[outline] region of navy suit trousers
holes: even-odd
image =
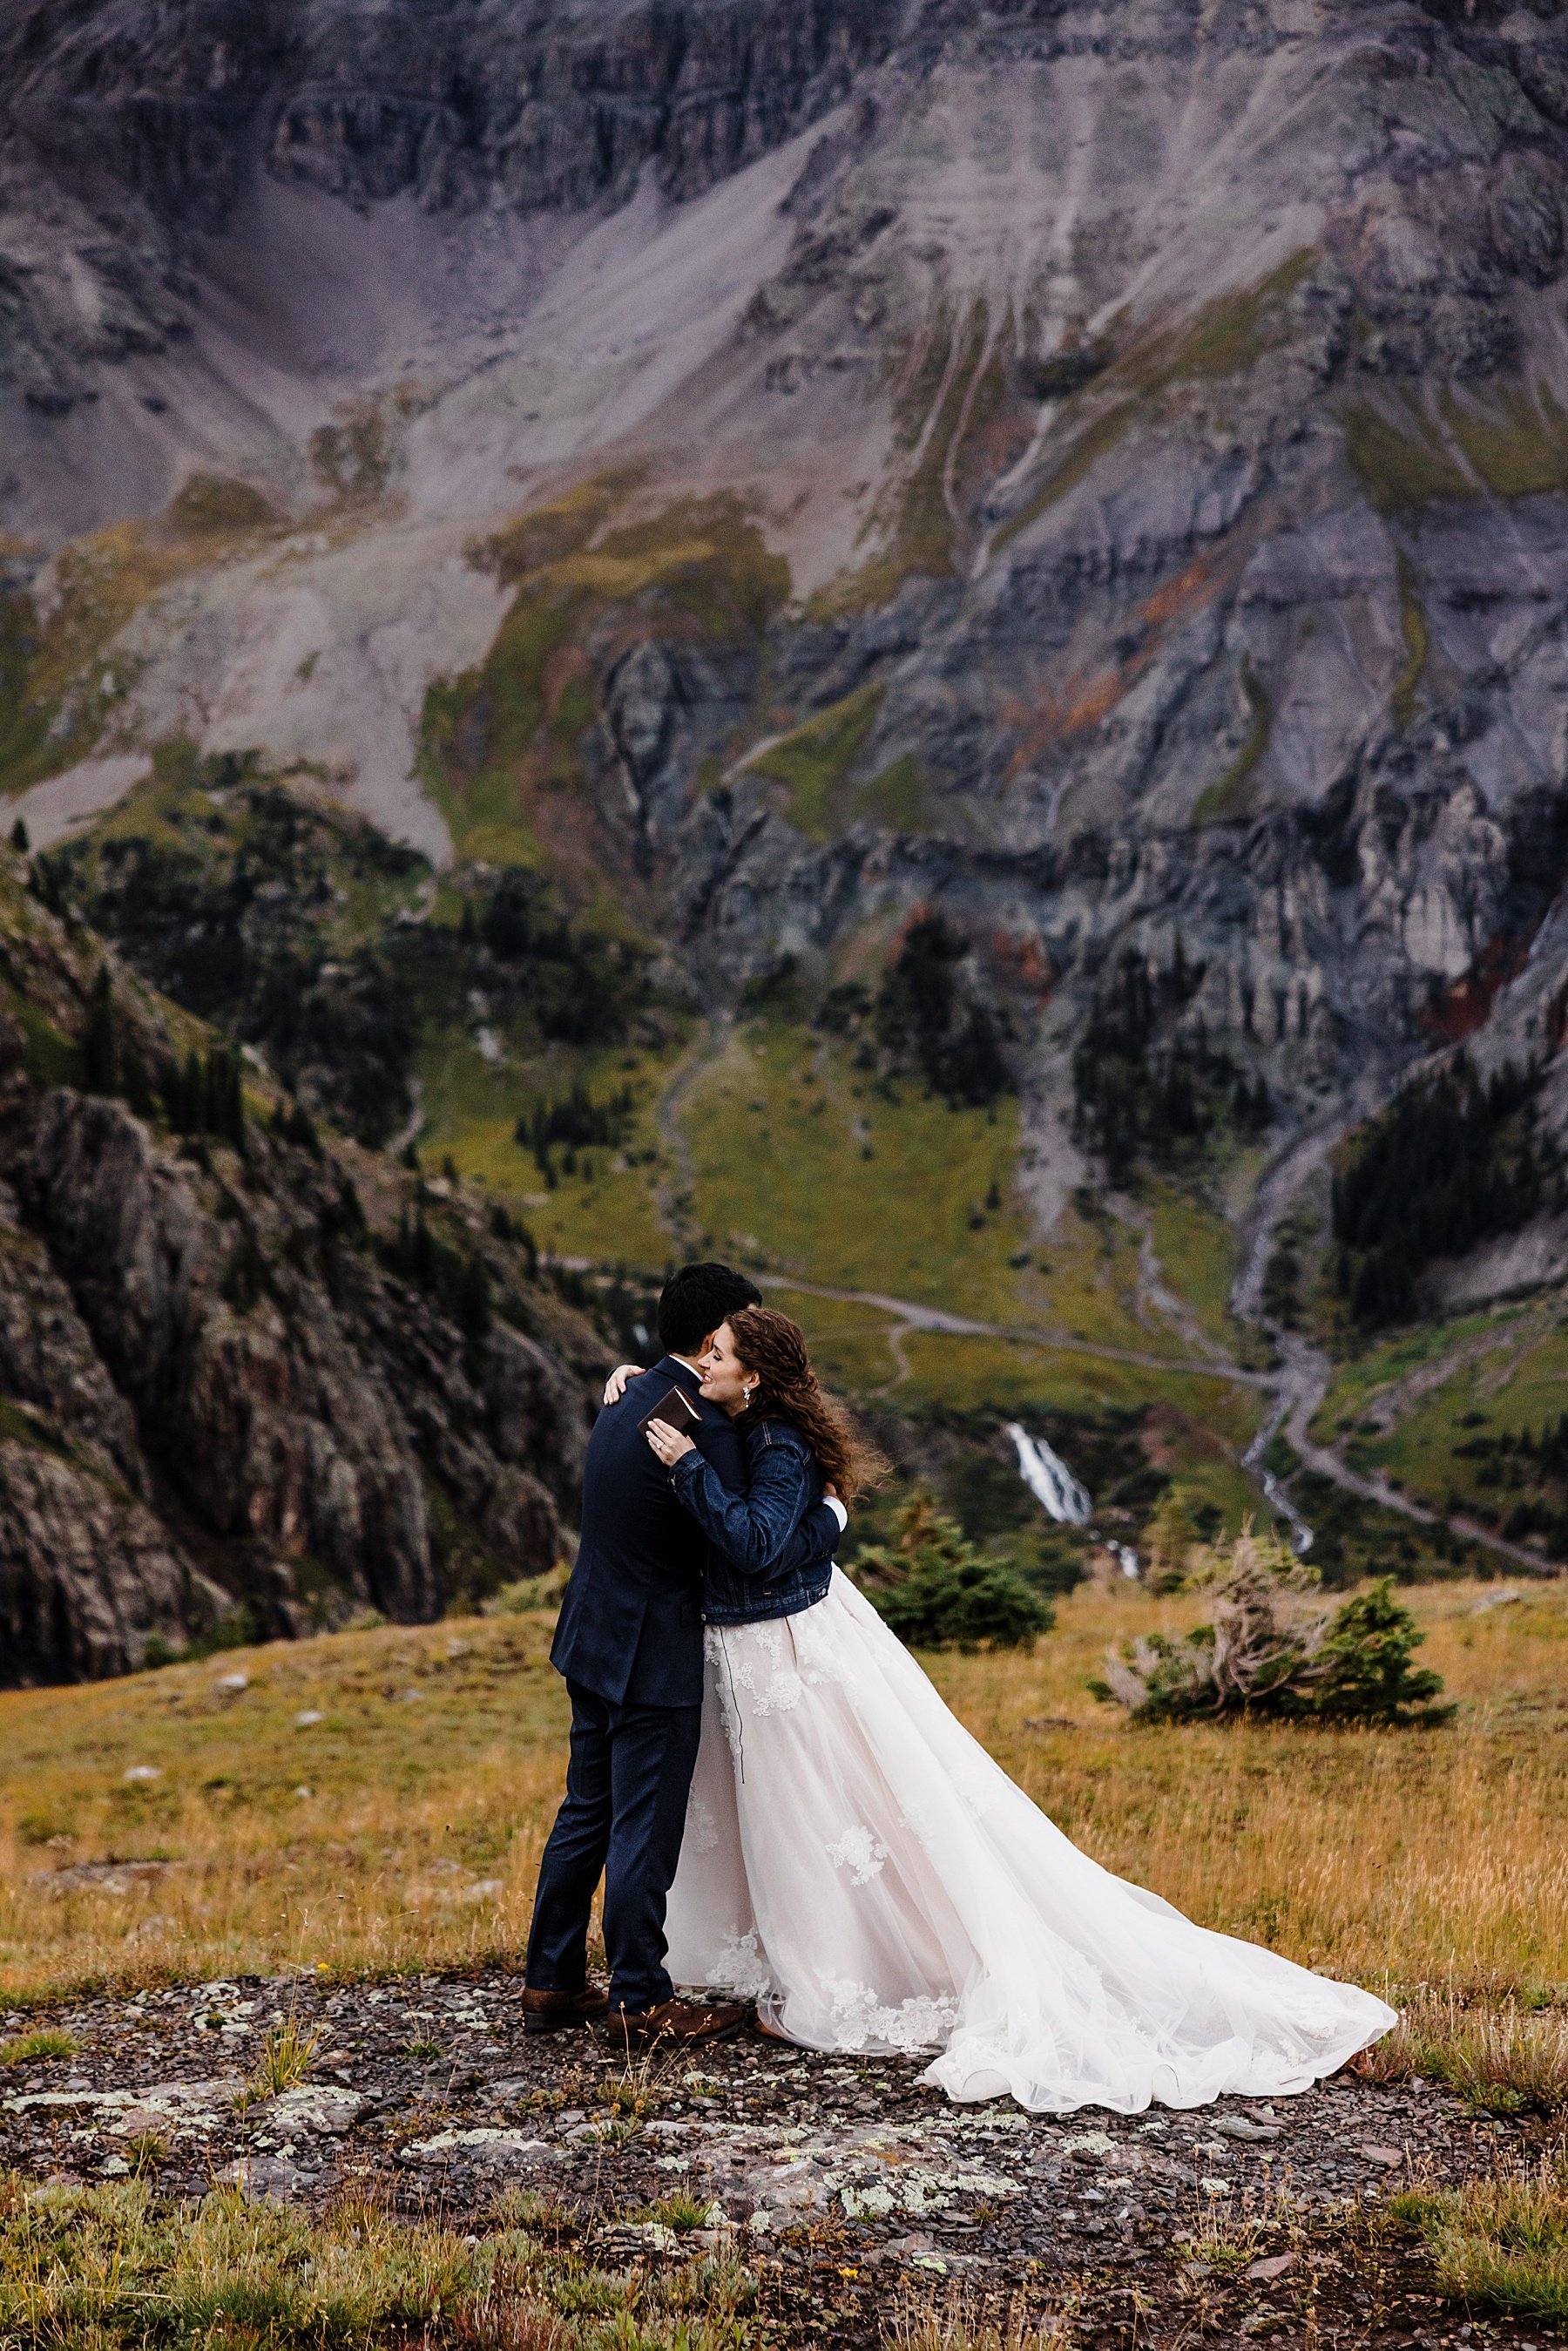
[[[603,1924],[612,2004],[638,2011],[671,1998],[673,1988],[663,1963],[667,1897],[678,1866],[690,1787],[701,1735],[701,1708],[611,1703],[568,1677],[573,1713],[566,1793],[543,1855],[527,1953],[525,1980],[534,1989],[577,1990],[585,1983],[590,1906],[601,1872],[605,1877]]]

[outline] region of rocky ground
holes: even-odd
[[[5,2025],[68,2035],[75,2050],[13,2066],[0,2098],[0,2160],[25,2174],[96,2180],[151,2170],[164,2191],[196,2196],[214,2179],[238,2182],[247,2196],[322,2204],[348,2182],[373,2180],[400,2210],[485,2225],[508,2190],[532,2193],[531,2219],[606,2270],[688,2259],[695,2249],[732,2244],[763,2283],[759,2309],[785,2340],[850,2344],[873,2340],[902,2292],[950,2282],[979,2297],[1024,2296],[1032,2313],[1062,2314],[1064,2340],[1121,2346],[1251,2342],[1428,2346],[1490,2339],[1522,2350],[1558,2338],[1538,2322],[1480,2321],[1438,2297],[1424,2255],[1383,2209],[1399,2187],[1514,2168],[1527,2154],[1519,2126],[1479,2118],[1428,2083],[1376,2086],[1345,2074],[1303,2097],[1265,2105],[1234,2099],[1190,2115],[1030,2116],[1008,2103],[957,2108],[920,2084],[919,2063],[814,2055],[749,2035],[716,2048],[628,2059],[607,2034],[524,2037],[518,1978],[497,1974],[337,1987],[306,1977],[173,1986],[133,1998],[82,2000]],[[265,2094],[259,2062],[292,2027],[315,2046],[298,2082]]]

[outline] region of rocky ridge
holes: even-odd
[[[119,2178],[138,2168],[165,2193],[200,2193],[214,2176],[253,2199],[319,2204],[347,2186],[483,2231],[531,2194],[535,2224],[589,2268],[632,2274],[720,2252],[745,2262],[784,2339],[869,2341],[896,2294],[956,2283],[981,2299],[1022,2293],[1065,2323],[1064,2341],[1176,2344],[1192,2334],[1226,2345],[1311,2327],[1322,2342],[1429,2346],[1462,2338],[1419,2259],[1380,2228],[1378,2210],[1402,2184],[1512,2168],[1526,2153],[1519,2126],[1476,2119],[1447,2095],[1417,2082],[1376,2087],[1347,2075],[1272,2105],[1230,2099],[1194,2114],[1029,2116],[1005,2104],[956,2109],[918,2084],[919,2060],[842,2059],[746,2040],[632,2065],[582,2032],[545,2041],[523,2034],[516,1980],[494,1971],[376,1987],[247,1979],[66,2003],[47,2019],[78,2043],[75,2055],[24,2069],[0,2097],[0,2158],[59,2183]],[[236,2100],[266,2033],[287,2021],[316,2049],[305,2076],[278,2094]],[[1541,2322],[1491,2321],[1489,2341],[1542,2341]]]
[[[426,212],[470,212],[494,201],[529,213],[625,203],[647,166],[671,200],[690,198],[752,162],[841,99],[857,69],[886,53],[898,14],[883,0],[825,7],[787,0],[764,11],[701,5],[662,11],[617,3],[530,17],[506,6],[379,9],[276,0],[256,9],[204,0],[165,16],[121,1],[57,24],[44,8],[17,12],[0,39],[11,233],[0,257],[7,296],[0,372],[38,413],[58,416],[98,395],[96,367],[188,339],[197,287],[189,261],[191,232],[223,227],[257,161],[275,178],[363,207],[405,195]]]
[[[254,1077],[244,1139],[171,1131],[162,1112],[85,1088],[84,1041],[107,974],[121,1073],[179,1063],[202,1032],[147,990],[106,950],[26,896],[16,860],[0,871],[0,1679],[10,1684],[117,1673],[234,1625],[286,1634],[369,1609],[406,1622],[438,1615],[451,1593],[546,1572],[557,1562],[571,1518],[603,1343],[529,1273],[522,1244],[497,1232],[460,1188],[423,1186],[368,1151],[264,1117],[272,1090]]]

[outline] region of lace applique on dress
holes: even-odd
[[[698,1854],[711,1852],[717,1848],[719,1842],[718,1823],[712,1810],[693,1788],[689,1795],[682,1847]]]
[[[750,2001],[763,2000],[777,1990],[770,1967],[759,1949],[757,1929],[753,1928],[742,1936],[731,1931],[725,1933],[722,1944],[708,1974],[709,1988],[723,1990],[735,1998]]]
[[[828,1843],[826,1849],[834,1866],[838,1869],[848,1868],[855,1886],[866,1886],[879,1874],[888,1855],[888,1848],[877,1838],[868,1827],[857,1824],[837,1839]]]
[[[808,1609],[790,1619],[796,1667],[809,1687],[819,1687],[828,1684],[847,1686],[853,1678],[850,1664],[833,1641],[821,1622],[817,1609]]]
[[[831,2022],[837,2047],[862,2050],[874,2043],[908,2053],[946,2046],[958,2022],[958,2001],[948,1994],[908,1998],[896,2006],[879,2002],[873,1987],[850,1980],[822,1979],[831,2003]]]
[[[724,1645],[724,1656],[738,1704],[740,1691],[744,1691],[751,1701],[749,1711],[759,1719],[776,1711],[791,1710],[800,1704],[805,1687],[792,1656],[787,1664],[784,1657],[784,1635],[777,1624],[765,1623],[743,1626],[732,1631]]]

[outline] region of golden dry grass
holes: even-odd
[[[0,1998],[16,2001],[99,1979],[130,1983],[307,1964],[350,1970],[451,1964],[517,1950],[525,1934],[533,1876],[560,1789],[567,1712],[564,1687],[546,1663],[549,1626],[544,1618],[504,1618],[410,1629],[388,1628],[236,1652],[108,1684],[0,1695]],[[166,1860],[168,1868],[110,1891],[61,1880],[61,1872],[105,1858]],[[225,1695],[220,1681],[238,1670],[249,1677],[243,1693]],[[149,1768],[160,1778],[127,1782],[126,1771]]]
[[[545,1662],[549,1622],[536,1615],[382,1629],[262,1647],[108,1684],[0,1695],[0,1999],[16,2007],[76,1985],[228,1975],[295,1964],[353,1971],[516,1959],[524,1943],[535,1872],[565,1771],[566,1692]],[[1057,1627],[1032,1655],[934,1658],[932,1674],[961,1717],[1063,1827],[1108,1866],[1156,1889],[1198,1919],[1370,1984],[1568,1998],[1568,1591],[1544,1585],[1519,1604],[1473,1613],[1489,1587],[1451,1584],[1407,1595],[1431,1636],[1424,1653],[1460,1704],[1453,1725],[1423,1734],[1258,1728],[1132,1729],[1085,1689],[1110,1639],[1196,1622],[1201,1601],[1085,1587],[1061,1604]],[[165,1870],[108,1891],[61,1873],[106,1859],[162,1859]],[[230,1697],[218,1683],[237,1669],[249,1686]]]
[[[1076,2335],[1072,2318],[1077,2297],[1072,2297],[1073,2309],[1044,2316],[1030,2310],[1022,2295],[1014,2295],[1002,2312],[992,2311],[977,2296],[950,2289],[907,2298],[894,2307],[883,2322],[882,2339],[888,2351],[1068,2351]]]
[[[1375,1985],[1454,1984],[1501,1993],[1568,1985],[1568,1590],[1544,1585],[1518,1605],[1474,1611],[1495,1586],[1431,1585],[1404,1594],[1430,1636],[1419,1660],[1438,1669],[1460,1710],[1453,1725],[1428,1732],[1332,1731],[1279,1727],[1131,1729],[1083,1689],[1109,1640],[1135,1630],[1185,1630],[1202,1618],[1201,1596],[1080,1592],[1060,1608],[1057,1629],[1032,1657],[943,1660],[938,1671],[946,1695],[986,1745],[1065,1830],[1109,1867],[1152,1887],[1204,1924],[1270,1943],[1291,1957]]]

